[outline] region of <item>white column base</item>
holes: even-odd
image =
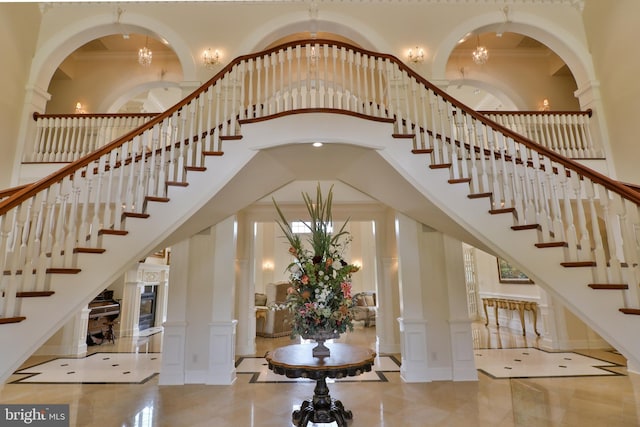
[[[473,346],[472,328],[470,319],[461,319],[457,320],[449,320],[451,346],[452,360],[452,381],[477,381],[478,377],[475,362]]]
[[[422,319],[412,320],[398,318],[400,329],[402,355],[400,374],[404,382],[431,382],[431,377],[429,371],[428,361],[427,340],[427,321]]]
[[[162,358],[162,365],[159,380],[159,385],[185,385],[185,347],[187,322],[183,321],[177,322],[164,322],[164,328]]]
[[[209,340],[209,368],[206,377],[205,383],[209,385],[230,385],[236,380],[235,357],[235,338],[237,320],[229,321],[216,321],[209,324],[210,329]]]

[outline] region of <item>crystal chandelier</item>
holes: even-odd
[[[479,38],[479,34],[477,37],[477,44],[476,48],[472,53],[472,57],[475,64],[481,65],[486,63],[489,57],[489,55],[488,51],[485,46],[480,46]]]
[[[138,61],[141,65],[146,67],[150,66],[150,65],[152,61],[152,52],[147,46],[148,41],[148,37],[147,37],[145,42],[145,46],[143,48],[139,49],[138,56]]]

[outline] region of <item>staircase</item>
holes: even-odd
[[[358,137],[354,128],[323,126],[320,131],[352,144],[372,147],[423,195],[500,256],[511,261],[566,305],[628,358],[630,369],[640,371],[640,342],[634,335],[640,324],[638,228],[640,195],[624,186],[527,139],[470,110],[420,77],[395,57],[366,51],[343,43],[315,39],[290,43],[234,60],[208,82],[177,105],[94,152],[0,201],[0,290],[0,329],[2,380],[6,378],[56,330],[135,261],[146,255],[208,203],[260,150],[295,138],[295,115],[306,114],[325,120],[332,115],[375,124],[378,137],[373,141]],[[256,128],[289,119],[287,127],[256,134]]]

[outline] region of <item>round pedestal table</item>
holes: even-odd
[[[284,375],[290,378],[308,378],[316,381],[313,398],[303,402],[299,410],[295,410],[292,414],[293,424],[297,427],[306,427],[309,422],[318,423],[330,423],[335,421],[339,427],[346,427],[353,417],[352,412],[344,408],[342,402],[331,398],[326,382],[326,378],[341,378],[358,375],[370,371],[374,363],[376,353],[370,349],[342,343],[331,343],[325,344],[330,350],[330,357],[313,357],[312,352],[315,343],[304,343],[281,347],[267,353],[265,357],[268,363],[269,369],[278,374]]]

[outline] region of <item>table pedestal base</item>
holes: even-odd
[[[353,417],[351,410],[346,410],[341,402],[330,397],[328,388],[324,377],[317,379],[312,400],[305,400],[302,404],[300,409],[292,412],[292,422],[297,427],[306,427],[309,422],[318,423],[330,423],[335,421],[339,427],[347,427],[347,423],[351,421]]]

